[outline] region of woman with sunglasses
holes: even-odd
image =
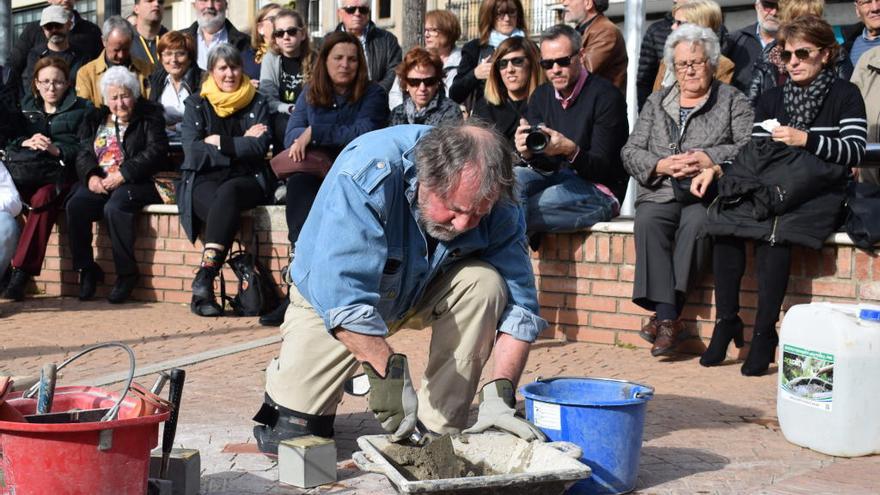
[[[638,183],[634,232],[636,258],[632,299],[635,304],[653,313],[638,335],[652,344],[651,355],[660,356],[673,352],[683,336],[684,324],[681,318],[691,285],[711,257],[711,244],[700,233],[705,222],[707,203],[687,193],[690,178],[705,168],[711,169],[735,156],[740,147],[748,143],[753,119],[752,111],[745,96],[737,89],[714,79],[720,58],[720,43],[712,30],[686,22],[671,33],[665,44],[664,65],[673,68],[675,83],[654,92],[645,103],[634,129],[621,153],[625,169]]]
[[[743,339],[743,323],[738,314],[740,286],[746,268],[745,239],[754,239],[758,300],[750,351],[740,370],[744,376],[764,375],[774,358],[778,339],[776,325],[789,280],[792,244],[818,249],[837,226],[844,200],[850,168],[858,165],[864,155],[867,131],[865,106],[858,88],[850,82],[838,78],[834,68],[840,49],[831,26],[816,16],[804,16],[781,25],[777,38],[789,77],[785,83],[764,93],[758,102],[752,134],[754,140],[725,171],[725,180],[719,187],[719,199],[710,207],[706,230],[714,236],[715,313],[717,318],[710,345],[699,361],[706,367],[724,362],[729,342],[733,339],[739,346]],[[716,169],[705,169],[692,180],[691,191],[700,197],[720,172]],[[780,184],[780,180],[788,182],[779,196],[780,189],[768,188],[769,201],[758,195],[763,189],[749,196],[748,191],[756,183]],[[766,155],[787,158],[780,169],[762,160]]]
[[[284,150],[284,136],[288,121],[304,85],[309,80],[316,55],[311,45],[303,20],[299,13],[288,9],[283,9],[276,13],[273,26],[271,50],[265,54],[261,67],[259,92],[266,97],[272,114],[273,130],[273,151],[276,155]]]
[[[259,88],[261,72],[261,66],[265,55],[272,50],[273,42],[273,23],[278,13],[282,8],[278,3],[268,3],[259,10],[253,26],[251,37],[251,46],[242,52],[243,64],[243,73],[249,77],[251,82],[255,87]]]
[[[544,71],[539,68],[540,55],[535,44],[526,38],[520,37],[512,37],[501,43],[496,49],[492,58],[492,69],[485,88],[485,99],[478,101],[475,106],[472,115],[490,123],[513,144],[515,133],[520,121],[526,114],[528,99],[537,87],[544,82]]]
[[[454,81],[461,59],[461,50],[455,46],[461,35],[461,29],[459,20],[455,14],[447,10],[430,10],[425,15],[425,27],[424,36],[425,48],[430,52],[439,56],[442,63],[443,85],[440,90],[448,97],[448,92]],[[398,77],[389,93],[389,108],[395,108],[404,101]]]
[[[528,32],[521,0],[484,0],[479,8],[478,23],[480,36],[463,45],[461,60],[456,77],[449,91],[449,96],[455,101],[466,106],[469,112],[478,101],[483,98],[485,82],[492,70],[491,56],[497,46],[509,37],[526,37]]]
[[[396,69],[400,86],[404,88],[405,94],[403,102],[392,110],[389,125],[414,124],[437,125],[458,123],[462,121],[462,114],[457,103],[444,96],[442,74],[442,62],[438,56],[421,47],[416,47],[409,51],[404,57],[402,62]]]
[[[755,106],[763,93],[784,83],[788,76],[786,69],[786,64],[780,57],[782,49],[774,39],[763,51],[761,57],[755,64],[747,94],[751,105]],[[781,24],[805,16],[824,17],[825,0],[800,0],[796,1],[781,2],[778,17]],[[849,80],[853,71],[853,66],[845,49],[840,47],[836,59],[831,62],[836,75],[842,79]]]

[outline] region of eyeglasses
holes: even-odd
[[[551,70],[556,64],[560,67],[566,67],[570,66],[571,62],[574,57],[579,54],[575,53],[566,57],[564,57],[553,59],[543,59],[539,62],[541,67],[545,70]]]
[[[51,80],[38,80],[37,83],[41,88],[47,89],[51,87],[54,88],[60,88],[64,87],[67,83],[67,81]]]
[[[442,79],[438,76],[432,76],[425,78],[413,78],[407,77],[403,79],[406,85],[410,87],[417,88],[423,84],[427,87],[432,87],[438,84]]]
[[[810,57],[813,52],[819,52],[825,48],[800,48],[793,51],[783,50],[780,54],[780,58],[782,62],[787,64],[791,61],[793,56],[802,61],[806,60]]]
[[[263,18],[263,20],[259,22],[270,22],[274,23],[275,19],[276,21],[277,16],[271,15]]]
[[[159,54],[163,57],[181,58],[189,56],[189,52],[182,50],[171,50],[167,49]]]
[[[673,64],[676,71],[681,72],[685,72],[690,69],[699,70],[703,69],[707,63],[707,59],[703,59],[701,60],[696,60],[685,62],[676,62]]]
[[[291,37],[296,37],[300,33],[302,29],[298,27],[289,27],[291,28],[274,30],[272,34],[274,38],[282,38],[285,34]]]
[[[350,15],[354,15],[356,12],[362,15],[368,15],[370,12],[370,8],[367,6],[348,6],[341,9]]]
[[[426,27],[424,31],[426,35],[436,35],[440,33],[439,29],[435,27]]]
[[[504,18],[502,17],[507,16],[510,18],[515,18],[519,15],[518,14],[517,10],[513,9],[509,9],[511,10],[501,10],[495,11],[495,17],[498,18]]]
[[[522,67],[526,61],[526,57],[521,56],[517,57],[513,57],[506,59],[499,59],[496,63],[499,70],[504,70],[511,64],[515,67]]]

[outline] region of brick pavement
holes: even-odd
[[[646,350],[543,339],[534,346],[523,380],[562,375],[585,375],[626,379],[656,386],[656,395],[648,408],[638,487],[639,493],[767,493],[772,494],[877,493],[880,482],[880,456],[852,459],[832,458],[787,443],[778,428],[775,412],[775,374],[750,380],[740,376],[737,364],[704,370],[693,355],[659,360],[651,358]],[[279,485],[275,465],[259,454],[224,452],[230,445],[251,443],[252,415],[262,396],[263,368],[278,349],[270,345],[189,366],[177,445],[201,449],[203,473],[202,494],[334,493],[394,493],[384,476],[359,472],[348,460],[359,435],[381,432],[362,398],[345,397],[336,424],[340,482],[307,492]],[[253,318],[202,319],[190,316],[187,306],[163,303],[135,304],[113,307],[101,302],[86,303],[64,298],[40,298],[18,305],[0,302],[0,370],[34,374],[44,361],[57,360],[87,344],[108,340],[122,340],[132,344],[142,365],[272,335],[277,330],[258,327]],[[430,332],[404,331],[390,338],[394,347],[410,356],[415,380],[420,379]],[[115,371],[123,365],[121,356],[82,363],[63,377],[67,383]]]

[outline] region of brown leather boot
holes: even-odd
[[[672,352],[680,341],[683,328],[683,323],[679,320],[662,320],[657,323],[657,336],[651,349],[651,354],[655,357],[668,354]]]
[[[642,327],[638,335],[650,343],[654,343],[657,336],[658,330],[658,323],[657,319],[656,314],[650,317],[649,322]]]

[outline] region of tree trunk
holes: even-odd
[[[404,12],[402,26],[402,48],[404,53],[414,47],[423,46],[424,36],[424,23],[426,7],[426,0],[403,0],[404,8]]]

